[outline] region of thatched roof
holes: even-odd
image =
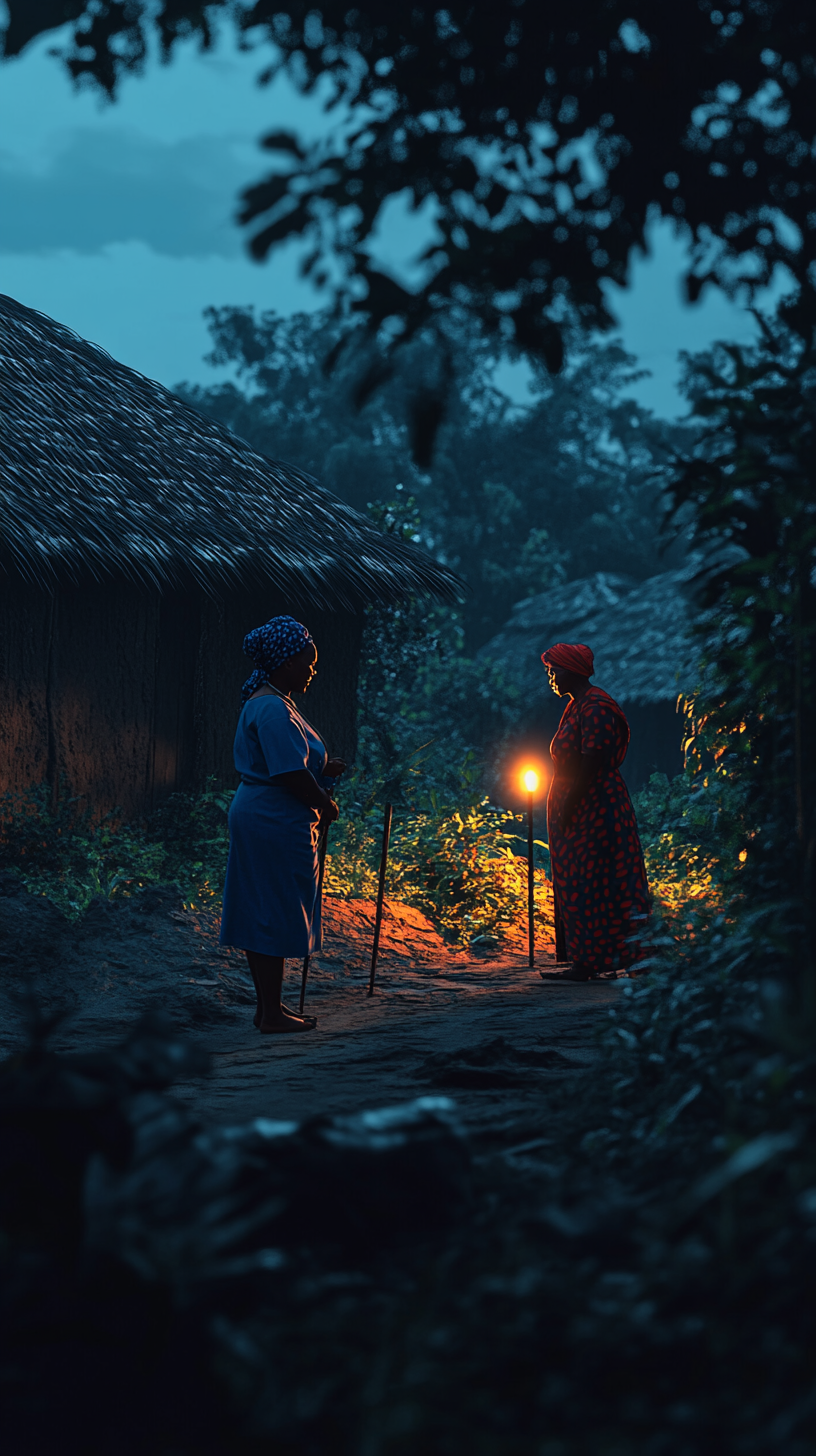
[[[121,575],[158,586],[192,579],[212,591],[251,581],[273,583],[295,601],[341,609],[424,594],[451,600],[462,597],[462,582],[421,549],[382,534],[371,523],[299,470],[261,456],[220,424],[204,417],[162,386],[136,373],[50,318],[0,294],[0,500],[0,568],[47,585],[59,580]]]
[[[540,662],[541,652],[558,641],[585,643],[592,648],[596,665],[592,681],[622,702],[643,704],[676,699],[679,694],[694,689],[699,657],[691,632],[693,612],[689,587],[691,569],[663,573],[640,583],[626,576],[603,573],[577,580],[519,603],[502,631],[481,649],[480,655],[501,662],[510,676],[523,683],[526,699],[549,696],[548,682]]]

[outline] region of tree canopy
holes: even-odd
[[[810,0],[730,0],[727,11],[706,0],[657,5],[648,0],[575,0],[568,6],[522,0],[452,0],[441,9],[395,0],[368,0],[349,9],[348,0],[258,0],[250,6],[222,0],[9,0],[5,54],[16,55],[31,38],[70,20],[74,30],[63,56],[75,78],[92,78],[112,94],[122,73],[144,65],[150,30],[156,26],[165,54],[191,33],[211,45],[213,16],[230,14],[249,45],[270,39],[277,50],[267,78],[281,68],[306,92],[328,77],[335,103],[352,102],[351,119],[332,140],[305,147],[297,136],[280,131],[263,138],[273,169],[244,193],[240,216],[257,259],[292,234],[309,240],[306,272],[328,284],[327,257],[340,257],[329,286],[375,328],[390,319],[394,338],[463,308],[557,370],[562,360],[561,318],[567,310],[589,328],[611,324],[601,284],[625,281],[628,257],[654,209],[676,220],[694,243],[688,286],[693,298],[708,277],[728,288],[763,286],[783,262],[801,287],[787,319],[805,335],[816,318],[813,274],[816,221],[813,140],[816,124],[816,12]],[[407,188],[414,208],[432,201],[437,235],[427,250],[425,283],[413,293],[379,270],[368,249],[383,201]]]
[[[514,602],[544,590],[565,575],[579,576],[599,570],[620,570],[642,580],[657,570],[664,490],[674,450],[688,443],[689,427],[658,422],[627,396],[635,362],[616,345],[593,344],[571,350],[569,362],[558,378],[535,371],[528,407],[515,406],[496,385],[497,353],[486,331],[470,326],[450,333],[454,361],[446,411],[431,465],[421,470],[412,457],[404,398],[435,368],[434,347],[419,337],[404,350],[400,368],[357,411],[352,407],[359,380],[356,359],[345,354],[329,376],[321,365],[341,334],[341,325],[325,313],[286,318],[239,308],[210,310],[214,362],[236,367],[239,381],[210,387],[179,386],[188,402],[227,425],[265,456],[294,463],[359,510],[416,499],[422,544],[469,581],[473,590],[463,609],[464,646],[471,653],[501,629]]]

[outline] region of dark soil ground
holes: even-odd
[[[81,1051],[114,1045],[148,1008],[160,1008],[210,1052],[213,1070],[210,1076],[177,1085],[173,1093],[206,1121],[235,1124],[257,1117],[293,1119],[397,1103],[435,1089],[455,1097],[467,1123],[506,1122],[533,1115],[544,1085],[589,1070],[595,1057],[595,1031],[620,989],[614,984],[548,985],[538,971],[555,969],[551,946],[540,947],[536,969],[530,970],[519,935],[503,953],[477,956],[448,947],[421,912],[395,903],[386,906],[375,996],[366,997],[375,908],[366,901],[326,901],[324,951],[310,965],[306,1006],[319,1019],[315,1033],[288,1037],[263,1037],[253,1028],[254,993],[242,954],[217,945],[217,916],[184,912],[169,889],[150,890],[137,899],[95,903],[79,923],[70,925],[51,904],[7,880],[0,885],[1,1050],[4,1055],[25,1042],[27,1007],[34,1003],[44,1015],[63,1016],[51,1043],[57,1051]],[[287,962],[286,993],[290,1005],[298,1005],[301,964]]]
[[[219,950],[214,917],[185,913],[168,888],[94,906],[75,926],[11,879],[0,882],[2,1054],[23,1050],[33,1009],[54,1023],[49,1050],[40,1042],[6,1062],[0,1120],[0,1210],[4,1239],[0,1288],[0,1445],[13,1456],[316,1456],[812,1456],[816,1400],[813,1384],[816,1205],[804,1060],[786,1105],[778,1081],[769,1115],[759,1085],[777,1065],[748,1023],[740,1001],[723,1002],[722,982],[694,986],[689,1014],[666,1011],[650,1041],[633,1015],[645,982],[575,985],[541,978],[554,965],[546,946],[532,971],[517,937],[503,953],[478,958],[448,948],[418,912],[389,905],[376,996],[366,997],[374,909],[366,902],[328,902],[324,951],[311,966],[307,1005],[320,1019],[313,1034],[264,1038],[252,1027],[253,991],[240,954]],[[753,1154],[755,1173],[719,1184],[730,1125]],[[288,965],[288,1001],[297,1004],[301,966]],[[616,1027],[614,1056],[598,1044],[603,1028]],[[168,1015],[170,1026],[141,1019],[152,1007]]]

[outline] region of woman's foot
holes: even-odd
[[[304,1032],[315,1030],[315,1024],[314,1020],[281,1013],[279,1017],[261,1022],[259,1030],[265,1034]]]
[[[557,971],[548,973],[542,970],[541,975],[546,980],[558,979],[573,982],[585,982],[594,978],[597,973],[590,968],[577,962]]]
[[[318,1025],[318,1017],[302,1015],[281,1001],[281,1010],[284,1016],[294,1016],[295,1021],[311,1021],[313,1026]],[[264,1021],[264,1013],[258,1005],[252,1023],[258,1031],[261,1029],[261,1022]]]
[[[295,1011],[281,1001],[281,1010],[286,1015],[292,1016],[302,1020],[313,1021],[316,1025],[318,1018],[314,1015]]]

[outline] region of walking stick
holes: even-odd
[[[374,934],[369,984],[367,996],[373,996],[382,919],[387,862],[393,806],[388,802],[385,807],[382,844]]]
[[[322,913],[322,894],[329,827],[328,822],[320,837],[318,854],[319,864],[318,897],[318,903],[321,907]],[[303,1015],[306,988],[310,958],[308,954],[304,959],[303,965],[299,1004],[299,1012]]]

